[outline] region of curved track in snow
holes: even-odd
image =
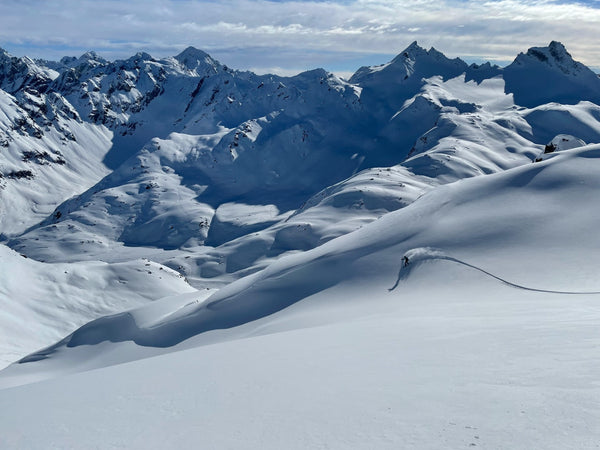
[[[434,254],[418,260],[417,263],[429,260],[444,260],[452,262],[471,268],[512,287],[524,290],[536,292],[557,294],[576,295],[587,295],[600,294],[600,291],[565,291],[534,288],[518,284],[507,280],[487,271],[486,270],[453,257],[442,255],[441,254],[437,255]],[[402,266],[399,272],[398,277],[394,285],[387,291],[394,291],[403,277],[403,269],[413,267],[415,263],[409,263],[409,266]]]

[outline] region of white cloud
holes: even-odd
[[[552,40],[561,40],[577,60],[600,68],[600,49],[596,48],[600,17],[600,10],[578,2],[569,3],[547,0],[359,0],[342,2],[241,0],[206,1],[192,0],[64,0],[58,3],[35,0],[5,0],[0,7],[0,45],[17,54],[53,58],[92,49],[109,58],[126,57],[140,50],[159,56],[173,55],[189,45],[201,48],[235,68],[263,68],[286,67],[282,72],[322,66],[339,71],[352,70],[351,64],[356,64],[374,54],[394,55],[415,39],[423,46],[434,46],[450,56],[510,60],[530,46],[545,45]],[[324,55],[332,61],[328,65]]]

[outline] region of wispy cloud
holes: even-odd
[[[65,0],[60,2],[36,0],[4,0],[0,6],[0,45],[14,53],[55,59],[66,54],[77,54],[92,48],[110,59],[126,57],[141,49],[157,56],[173,55],[189,45],[202,48],[231,66],[242,68],[280,68],[285,72],[323,66],[331,70],[343,71],[354,70],[362,63],[384,62],[415,39],[425,46],[434,46],[450,56],[507,61],[532,45],[545,45],[552,39],[562,41],[576,58],[594,67],[600,67],[600,49],[596,47],[600,18],[600,2],[593,0],[574,2],[547,0],[358,0],[351,1],[183,0]],[[384,58],[373,62],[375,56]]]

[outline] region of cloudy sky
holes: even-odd
[[[94,50],[108,59],[125,58],[139,51],[145,51],[157,57],[174,55],[189,45],[205,50],[220,61],[235,68],[287,74],[318,67],[344,74],[355,71],[359,66],[384,63],[415,40],[425,47],[433,46],[451,57],[459,56],[470,62],[487,60],[504,64],[529,47],[546,45],[552,40],[562,41],[575,58],[596,69],[600,69],[600,0],[574,1],[542,0],[192,0],[0,0],[0,46],[13,55],[52,59],[68,55],[77,56],[88,50]]]

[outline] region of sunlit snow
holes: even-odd
[[[156,59],[145,53],[111,63],[92,53],[50,64],[0,54],[0,365],[1,448],[478,448],[596,448],[600,442],[599,276],[600,108],[600,77],[572,58],[560,42],[522,52],[510,66],[470,65],[414,43],[385,65],[360,68],[347,82],[319,68],[290,78],[236,71],[191,47],[174,58]]]

